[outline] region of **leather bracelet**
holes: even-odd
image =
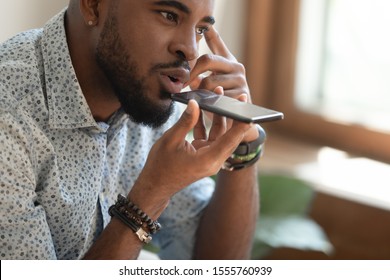
[[[133,231],[138,237],[141,242],[148,243],[152,240],[151,234],[155,233],[161,229],[161,224],[153,220],[137,206],[119,193],[116,203],[109,208],[109,213],[111,217],[116,217]],[[144,226],[148,231],[144,230]]]
[[[117,209],[115,204],[109,208],[109,213],[111,217],[115,217],[117,218],[132,230],[137,236],[140,241],[144,243],[149,243],[152,239],[151,235],[144,230],[143,230],[142,226],[137,225],[135,221],[126,217],[125,214]]]

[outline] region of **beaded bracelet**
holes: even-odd
[[[125,196],[119,194],[117,198],[117,203],[116,201],[115,206],[118,210],[126,215],[128,219],[136,220],[135,221],[139,224],[137,225],[143,226],[144,224],[151,234],[154,234],[161,229],[161,225],[158,221],[154,221],[136,205],[132,202],[128,200]]]

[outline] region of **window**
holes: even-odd
[[[329,119],[339,122],[361,125],[379,131],[390,132],[390,36],[387,35],[390,24],[390,18],[387,14],[390,10],[390,2],[385,0],[302,0],[299,30],[297,71],[295,103],[302,110],[317,114]]]
[[[387,14],[390,9],[390,2],[386,0],[266,0],[259,1],[250,0],[248,19],[248,49],[246,60],[248,75],[252,94],[256,103],[269,106],[285,113],[285,120],[277,124],[269,125],[270,129],[313,142],[345,150],[349,152],[390,162],[390,51],[390,40],[387,30],[390,25],[390,18]]]

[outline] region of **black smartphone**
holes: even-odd
[[[177,101],[186,104],[192,99],[197,101],[201,109],[243,122],[250,123],[259,123],[280,120],[284,117],[283,113],[245,102],[242,102],[230,97],[219,95],[207,90],[197,90],[178,93],[170,95],[174,101]]]

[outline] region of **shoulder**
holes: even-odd
[[[21,66],[27,64],[32,64],[29,62],[35,60],[32,58],[40,56],[40,45],[43,34],[43,29],[35,29],[22,32],[7,40],[0,44],[0,65],[3,67],[8,66],[17,65]]]
[[[40,50],[40,43],[42,31],[41,29],[37,29],[21,33],[6,41],[0,45],[0,88],[2,99],[2,105],[8,98],[8,102],[13,102],[21,100],[25,96],[40,89],[42,85],[41,77],[42,61],[42,54]]]

